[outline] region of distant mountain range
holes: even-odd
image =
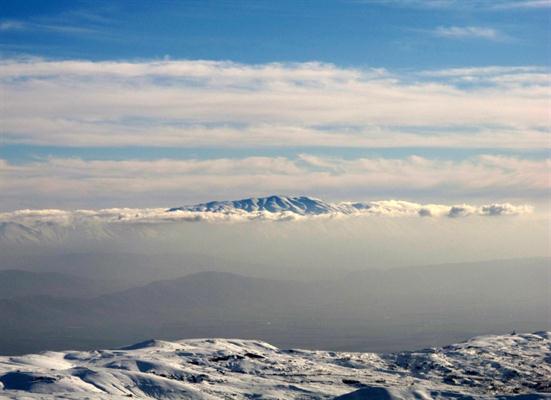
[[[51,272],[5,271],[0,274],[0,354],[18,354],[49,349],[75,348],[80,349],[115,346],[152,337],[171,339],[182,337],[253,337],[269,341],[279,346],[310,347],[338,350],[370,350],[383,351],[443,344],[486,332],[507,332],[514,329],[533,330],[551,329],[546,317],[549,305],[548,279],[551,267],[548,259],[527,259],[450,265],[373,270],[351,273],[340,278],[301,282],[288,280],[262,279],[224,272],[201,272],[124,289],[111,288],[111,293],[100,281]]]

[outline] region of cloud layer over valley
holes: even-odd
[[[465,204],[456,205],[420,204],[406,201],[394,200],[363,202],[326,203],[320,200],[304,197],[274,196],[260,199],[274,199],[278,201],[292,199],[305,199],[319,204],[319,211],[311,212],[307,210],[293,210],[286,208],[271,210],[261,207],[249,211],[231,204],[233,202],[215,202],[169,209],[163,208],[119,208],[95,210],[78,210],[70,211],[54,209],[33,210],[31,209],[0,213],[0,223],[19,223],[31,226],[43,224],[58,224],[62,226],[75,225],[82,223],[154,223],[186,221],[227,222],[241,222],[257,220],[266,221],[289,221],[313,218],[333,218],[378,216],[387,217],[448,217],[452,218],[472,216],[509,216],[530,214],[534,208],[528,205],[515,205],[507,203],[476,206]],[[259,199],[254,198],[241,200],[254,202]]]
[[[385,266],[436,263],[498,258],[548,256],[548,218],[534,212],[530,205],[504,203],[481,205],[458,204],[454,205],[424,204],[398,200],[329,203],[313,198],[272,196],[265,198],[254,198],[232,201],[212,202],[171,208],[125,208],[69,211],[54,209],[13,211],[0,214],[0,246],[6,254],[32,254],[46,250],[64,253],[99,252],[158,254],[181,254],[180,265],[186,265],[190,254],[200,254],[218,259],[210,266],[231,265],[257,265],[253,270],[259,274],[296,268],[340,271]],[[345,253],[347,265],[341,265]],[[189,266],[193,267],[196,260],[192,259]]]

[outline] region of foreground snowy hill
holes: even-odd
[[[390,354],[329,352],[304,350],[282,350],[263,342],[248,340],[214,339],[194,339],[175,342],[149,341],[116,350],[52,352],[14,357],[0,357],[0,398],[50,399],[59,398],[72,399],[143,398],[166,399],[313,399],[338,398],[342,399],[443,398],[456,398],[466,396],[477,398],[551,398],[551,331],[529,334],[477,337],[466,342],[440,348]]]

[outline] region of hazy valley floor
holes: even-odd
[[[152,338],[167,340],[209,337],[234,337],[263,340],[279,347],[319,349],[335,351],[392,352],[442,346],[479,335],[508,333],[514,330],[526,332],[551,330],[549,314],[551,265],[548,259],[532,259],[400,268],[385,270],[372,269],[344,274],[332,279],[319,280],[314,277],[301,281],[260,278],[219,271],[188,273],[179,270],[161,280],[144,283],[131,282],[132,271],[141,270],[135,266],[136,257],[124,259],[106,257],[104,268],[93,263],[99,258],[68,257],[53,259],[54,266],[79,266],[70,271],[90,274],[86,276],[49,269],[49,265],[36,263],[42,270],[0,270],[0,355],[18,355],[48,350],[114,348]],[[145,263],[152,271],[165,272],[165,264],[178,261],[146,258]]]

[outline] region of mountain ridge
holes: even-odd
[[[56,296],[24,297],[0,300],[0,312],[4,317],[0,322],[0,354],[19,354],[47,349],[106,347],[128,343],[148,337],[164,338],[225,336],[258,338],[282,346],[310,347],[337,350],[364,350],[391,351],[430,345],[440,345],[489,331],[504,333],[522,326],[527,330],[549,330],[551,326],[541,319],[548,309],[548,280],[550,267],[546,259],[518,264],[514,262],[490,264],[482,268],[476,263],[461,265],[427,274],[427,268],[420,267],[350,273],[334,279],[309,282],[261,278],[219,271],[207,271],[187,274],[178,278],[170,278],[89,298],[60,298]],[[461,323],[461,331],[457,333],[441,331],[430,321]],[[404,326],[414,327],[414,334],[402,332]],[[310,334],[314,329],[318,334],[314,337]]]
[[[422,217],[430,217],[445,216],[453,218],[475,215],[484,216],[515,215],[530,213],[534,210],[531,205],[515,205],[507,203],[495,203],[479,206],[464,204],[447,205],[439,204],[421,204],[403,200],[353,201],[328,202],[317,198],[303,195],[299,196],[271,195],[264,197],[252,197],[235,200],[228,200],[212,201],[190,205],[179,206],[166,209],[166,213],[182,212],[220,214],[287,214],[299,216],[312,216],[336,214],[349,215],[364,213],[376,215],[399,216],[409,216],[416,215]]]
[[[268,212],[272,213],[281,212],[290,212],[301,215],[310,215],[325,214],[335,212],[349,212],[350,210],[337,204],[332,204],[317,198],[306,196],[296,196],[273,195],[264,197],[253,197],[236,200],[213,201],[186,206],[170,208],[166,211],[172,212],[177,211],[208,212],[225,212],[239,210],[247,212]]]

